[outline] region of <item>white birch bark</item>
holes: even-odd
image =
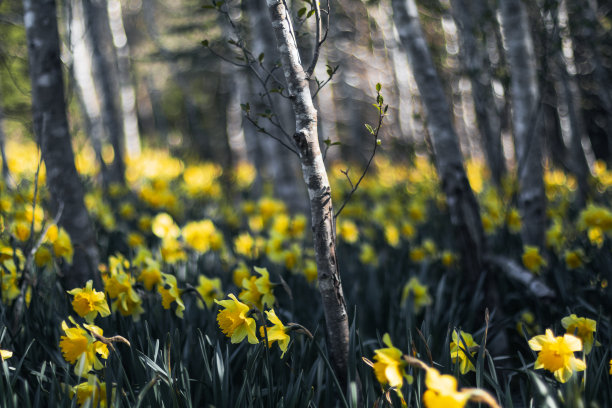
[[[108,0],[108,8],[109,24],[117,56],[118,77],[120,90],[120,98],[121,100],[125,150],[128,157],[135,157],[139,155],[141,151],[140,137],[136,105],[136,95],[131,75],[130,58],[130,51],[125,30],[123,23],[121,2],[118,0]]]
[[[318,271],[319,290],[321,294],[326,323],[327,342],[332,364],[341,385],[346,383],[348,352],[348,319],[336,256],[334,212],[332,207],[331,190],[319,146],[317,130],[317,114],[312,101],[308,81],[301,63],[294,35],[290,25],[289,15],[282,0],[267,0],[270,16],[295,117],[296,130],[293,136],[300,158],[304,180],[307,186],[309,195],[316,260]]]
[[[544,242],[546,197],[543,182],[542,153],[542,142],[541,133],[537,131],[539,90],[537,80],[534,51],[525,9],[520,0],[500,0],[500,10],[503,36],[511,77],[512,115],[519,187],[518,198],[519,209],[522,219],[522,238],[524,244],[542,247]]]
[[[484,236],[477,202],[471,189],[463,165],[463,160],[454,128],[448,103],[424,38],[418,17],[418,12],[414,0],[392,0],[395,24],[412,69],[426,112],[427,124],[434,150],[436,165],[446,198],[452,225],[455,231],[456,243],[465,269],[471,282],[476,283],[481,273]]]

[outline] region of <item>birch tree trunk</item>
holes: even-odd
[[[290,24],[289,15],[282,0],[267,0],[270,16],[295,117],[296,129],[293,138],[299,154],[304,180],[307,186],[309,195],[316,260],[318,272],[318,280],[326,323],[327,343],[331,361],[337,377],[342,385],[346,385],[349,336],[348,329],[348,319],[336,256],[336,240],[334,214],[331,197],[331,190],[318,142],[317,123],[317,114],[312,101],[308,80],[301,64],[294,33]]]
[[[403,46],[408,57],[426,111],[427,125],[434,149],[436,165],[446,198],[452,225],[455,231],[456,243],[461,255],[462,262],[470,282],[475,283],[481,274],[484,245],[484,236],[477,202],[468,182],[456,133],[452,125],[451,113],[443,89],[432,60],[419,22],[417,8],[414,0],[393,0],[392,4],[395,23]]]
[[[522,239],[524,244],[542,247],[544,242],[546,198],[543,184],[542,149],[541,132],[538,132],[538,107],[539,93],[536,72],[535,59],[526,12],[520,0],[500,0],[500,10],[504,42],[511,74],[511,82],[512,112],[519,187],[518,198],[518,204],[522,219]]]
[[[96,83],[97,92],[102,102],[102,118],[106,134],[114,150],[114,157],[112,162],[108,167],[107,177],[104,181],[105,185],[113,182],[125,184],[124,141],[124,132],[118,79],[117,58],[110,28],[107,4],[107,0],[83,0],[82,4],[88,36],[93,56],[92,72]]]
[[[33,125],[46,167],[48,187],[50,191],[52,210],[61,213],[59,225],[66,229],[73,243],[74,255],[72,264],[63,268],[63,283],[66,288],[82,287],[88,279],[93,279],[97,287],[102,286],[97,272],[98,262],[98,253],[95,234],[83,201],[83,189],[76,171],[67,120],[61,64],[55,0],[24,0],[24,19],[28,47],[29,65],[32,93]]]
[[[103,143],[105,135],[102,119],[100,102],[92,74],[92,65],[91,50],[86,35],[82,5],[82,0],[72,0],[70,40],[70,45],[73,57],[73,61],[71,73],[76,85],[77,94],[85,124],[86,131],[90,139],[100,167],[100,172],[103,182],[108,179],[108,169],[103,159]]]
[[[131,74],[130,59],[130,49],[128,45],[127,37],[123,23],[121,2],[118,0],[108,0],[108,8],[109,24],[112,36],[114,46],[116,50],[118,75],[121,100],[123,125],[126,153],[128,157],[138,156],[141,152],[140,135],[136,107],[136,95]]]
[[[500,121],[497,113],[491,85],[491,74],[488,67],[488,61],[484,49],[486,45],[478,41],[476,34],[478,30],[476,26],[477,21],[482,23],[484,3],[467,0],[451,0],[453,16],[458,28],[460,43],[460,56],[463,67],[470,80],[477,122],[483,145],[487,162],[494,182],[500,187],[502,178],[506,171],[505,162],[501,140],[501,132]]]

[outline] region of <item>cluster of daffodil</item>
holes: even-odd
[[[71,265],[74,251],[69,235],[63,228],[58,228],[43,210],[41,198],[46,192],[42,184],[36,188],[26,183],[17,187],[9,188],[4,182],[0,180],[0,266],[1,302],[10,306],[21,294],[24,298],[27,306],[31,299],[31,279],[23,279],[23,273],[28,263],[34,265],[41,270],[53,267],[56,262],[65,262]],[[43,171],[38,172],[44,175]]]
[[[71,388],[71,394],[76,396],[79,407],[88,404],[92,406],[107,407],[106,383],[99,380],[95,372],[102,369],[104,365],[102,361],[109,357],[109,346],[112,350],[114,342],[122,342],[129,345],[128,341],[119,335],[109,338],[103,337],[103,330],[93,323],[98,316],[105,317],[111,314],[104,292],[94,290],[92,281],[88,281],[84,288],[77,288],[67,291],[72,297],[72,306],[75,313],[87,322],[80,324],[71,315],[69,319],[70,325],[62,320],[61,327],[63,334],[60,339],[59,346],[65,360],[69,363],[74,365],[74,372],[79,378],[83,378],[87,380]]]
[[[408,372],[409,366],[425,370],[425,384],[427,388],[421,397],[425,408],[462,408],[470,401],[484,403],[491,407],[499,407],[495,399],[486,391],[476,388],[457,389],[457,380],[452,375],[443,375],[436,369],[427,365],[417,358],[406,355],[392,344],[389,334],[384,334],[383,343],[388,347],[374,350],[374,363],[363,356],[364,362],[373,368],[377,381],[388,391],[394,390],[402,401],[402,406],[406,405],[402,390],[405,381],[409,384],[413,384],[414,378]],[[454,340],[458,340],[454,334]]]

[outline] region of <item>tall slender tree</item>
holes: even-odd
[[[27,39],[32,96],[33,125],[46,167],[48,188],[50,192],[52,208],[56,213],[60,212],[59,225],[66,229],[73,243],[74,253],[72,265],[66,265],[63,269],[63,282],[67,289],[83,285],[91,278],[100,286],[99,277],[97,273],[98,261],[98,252],[94,230],[83,201],[83,189],[74,164],[74,156],[71,144],[66,112],[56,13],[56,4],[54,0],[24,0],[24,18]]]
[[[303,176],[308,190],[314,240],[315,255],[318,272],[318,280],[326,323],[327,342],[332,364],[341,384],[345,385],[347,376],[349,335],[348,330],[348,318],[336,256],[336,238],[334,214],[331,196],[331,189],[320,149],[317,130],[317,114],[312,101],[307,74],[301,63],[295,36],[288,11],[283,0],[266,0],[287,86],[295,118],[295,132],[293,140],[300,158]]]
[[[433,145],[436,165],[446,198],[452,225],[456,233],[456,244],[461,254],[461,258],[468,275],[469,280],[474,283],[479,279],[482,271],[482,257],[484,249],[484,237],[478,205],[467,178],[456,132],[453,127],[449,104],[438,76],[419,22],[418,11],[414,0],[392,0],[395,24],[418,86],[427,116],[427,125]]]
[[[526,12],[521,0],[500,0],[500,11],[504,42],[511,74],[512,117],[519,186],[518,199],[518,204],[522,219],[522,237],[524,245],[531,245],[542,247],[544,242],[546,198],[543,181],[542,148],[541,132],[538,131],[539,121],[539,89],[537,79],[533,43],[530,33]]]
[[[501,138],[501,130],[499,117],[496,109],[493,92],[491,85],[491,74],[486,53],[485,45],[479,38],[483,37],[477,25],[485,18],[484,12],[487,5],[487,1],[452,0],[451,2],[454,19],[457,24],[460,42],[460,56],[463,68],[471,83],[472,93],[477,122],[483,145],[487,162],[494,182],[499,186],[506,171]]]
[[[124,142],[124,132],[121,103],[116,50],[113,41],[109,23],[107,0],[81,0],[85,19],[86,29],[93,56],[92,71],[95,80],[97,92],[102,102],[102,119],[107,137],[114,150],[113,162],[108,166],[108,170],[104,180],[105,184],[117,182],[121,184],[125,183]]]

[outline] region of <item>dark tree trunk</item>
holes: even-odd
[[[486,7],[486,2],[463,0],[452,0],[453,17],[457,24],[460,42],[460,55],[463,67],[470,80],[477,122],[486,158],[493,180],[497,186],[501,188],[501,182],[506,170],[501,139],[501,133],[500,120],[496,108],[491,83],[491,75],[485,49],[486,44],[479,40],[477,34],[480,30],[476,27],[485,17],[483,7]]]
[[[466,175],[456,133],[452,125],[451,114],[443,88],[438,76],[420,25],[415,0],[393,0],[393,10],[395,23],[414,75],[425,107],[428,128],[434,149],[436,165],[448,205],[452,225],[455,231],[456,243],[469,280],[473,284],[477,282],[482,272],[482,257],[484,249],[484,237],[478,205]]]
[[[521,0],[500,0],[500,8],[502,27],[511,77],[511,89],[514,135],[519,185],[518,202],[522,218],[522,238],[524,244],[542,247],[544,243],[546,197],[543,182],[542,151],[542,139],[538,126],[542,126],[539,120],[539,95],[533,46],[526,14]]]
[[[114,150],[114,160],[108,167],[107,177],[104,181],[106,185],[110,183],[125,183],[124,142],[124,134],[122,112],[120,105],[117,60],[116,51],[114,46],[110,29],[106,0],[83,0],[82,2],[87,34],[93,54],[92,72],[96,81],[97,92],[102,102],[102,118],[107,136]]]
[[[98,288],[101,284],[97,271],[98,263],[98,253],[95,234],[83,200],[83,189],[75,167],[66,113],[56,14],[56,4],[54,0],[24,0],[24,16],[28,46],[29,64],[32,93],[33,125],[46,167],[48,187],[50,191],[52,210],[61,213],[59,225],[66,229],[71,238],[74,249],[73,263],[64,267],[62,280],[66,288],[83,287],[88,279],[93,279]]]

